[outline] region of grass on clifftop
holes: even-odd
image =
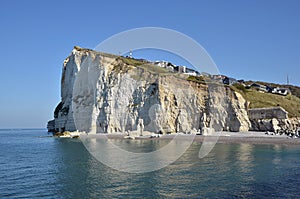
[[[130,58],[121,57],[122,61],[127,64],[130,65],[146,70],[151,73],[158,74],[165,74],[172,73],[167,69],[151,64],[151,63],[144,62],[136,59]]]
[[[129,65],[138,66],[145,64],[144,63],[143,61],[142,63],[142,61],[131,58],[121,57],[119,57],[123,62]]]
[[[250,85],[253,83],[259,83],[257,84],[267,85],[271,87],[287,88],[290,89],[290,90],[294,96],[296,96],[300,98],[300,87],[292,85],[288,85],[280,84],[271,83],[256,81],[257,82],[251,81],[246,81],[245,84]]]
[[[150,73],[161,74],[171,73],[171,72],[164,68],[150,64],[144,64],[139,66],[137,66],[144,69],[150,72]]]
[[[249,89],[244,89],[235,85],[235,86],[230,87],[234,90],[242,94],[245,99],[249,102],[250,102],[250,108],[259,108],[274,107],[279,106],[285,109],[289,113],[289,117],[300,117],[300,99],[296,96],[292,95],[284,96],[268,93],[263,93],[255,90]]]

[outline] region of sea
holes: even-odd
[[[198,155],[201,143],[193,142],[187,151],[176,161],[160,170],[144,173],[128,173],[113,169],[100,162],[89,153],[80,139],[52,138],[45,129],[2,129],[0,133],[0,198],[81,198],[205,198],[300,198],[300,146],[251,144],[241,143],[216,144],[212,151],[204,158],[199,159]],[[143,141],[143,150],[148,151],[155,146],[166,144],[167,140],[155,140]],[[123,143],[127,145],[132,142],[134,147],[134,141],[128,141]],[[122,141],[117,143],[122,146]]]

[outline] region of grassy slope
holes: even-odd
[[[286,85],[278,84],[263,82],[255,82],[257,83],[264,85],[267,85],[271,87],[275,87],[286,88],[291,89],[289,90],[293,93],[292,94],[300,98],[300,87],[291,85]],[[252,81],[246,81],[248,82],[244,82],[248,85],[249,85],[253,83],[255,83]]]
[[[294,95],[283,96],[269,93],[262,93],[258,91],[250,89],[248,90],[243,90],[245,91],[235,88],[237,87],[232,86],[232,88],[242,94],[247,101],[250,102],[250,108],[258,108],[271,107],[280,106],[284,108],[285,110],[289,112],[289,116],[292,117],[300,117],[300,98]]]
[[[147,63],[131,58],[120,57],[120,60],[121,58],[123,62],[129,65],[135,66],[136,67],[141,68],[150,72],[150,73],[164,75],[170,74],[172,73],[168,70],[164,68],[158,66],[152,65],[154,64]],[[174,74],[173,72],[172,74]]]

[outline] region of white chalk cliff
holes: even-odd
[[[217,84],[206,84],[188,81],[186,75],[166,71],[149,63],[142,64],[136,60],[80,48],[75,47],[69,57],[64,60],[61,83],[61,101],[55,110],[55,119],[48,123],[49,130],[54,131],[83,131],[90,132],[94,126],[97,133],[112,133],[130,131],[136,131],[139,119],[143,119],[144,125],[144,130],[154,132],[171,133],[182,132],[189,132],[201,129],[212,128],[218,131],[248,131],[250,127],[250,123],[247,113],[247,103],[241,95],[230,88]]]

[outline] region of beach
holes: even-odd
[[[149,138],[149,131],[146,135],[140,136],[135,136],[134,139],[137,140],[155,139],[164,140],[172,140],[176,136],[180,136],[180,140],[190,139],[190,136],[194,136],[194,142],[203,142],[204,140],[207,142],[214,142],[216,139],[218,143],[238,143],[261,144],[273,144],[296,145],[300,145],[300,138],[291,138],[285,135],[266,135],[265,132],[216,132],[211,135],[200,135],[182,134],[178,134],[160,135],[160,137]],[[105,134],[87,135],[96,138],[111,139],[125,139],[127,134],[121,133],[117,133],[115,134]]]

